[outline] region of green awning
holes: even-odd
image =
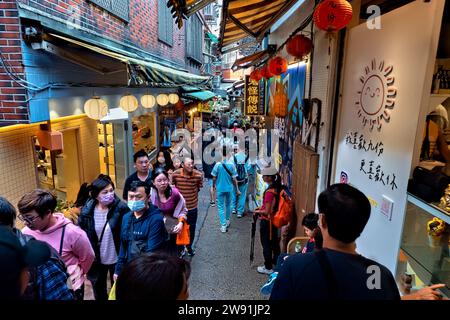
[[[205,90],[204,91],[185,93],[183,95],[188,97],[203,101],[207,101],[217,95],[211,91]]]
[[[87,43],[70,38],[50,33],[51,36],[55,37],[95,52],[118,60],[131,65],[135,65],[141,72],[150,86],[181,86],[185,85],[189,86],[204,85],[208,83],[210,77],[201,76],[184,71],[180,71],[174,68],[170,67],[154,62],[136,58],[122,53],[115,52],[113,48],[104,49],[100,47]]]
[[[183,87],[182,85],[182,90],[186,92],[191,92],[199,91],[203,90],[197,87],[185,85]]]
[[[209,38],[210,38],[213,43],[218,43],[219,41],[219,39],[213,34],[208,32],[206,33]]]

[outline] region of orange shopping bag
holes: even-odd
[[[178,245],[188,245],[190,244],[190,240],[189,225],[184,220],[183,227],[180,233],[177,234],[176,243]]]

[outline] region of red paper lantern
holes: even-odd
[[[268,67],[268,65],[265,66],[261,69],[261,73],[263,77],[267,80],[274,76],[275,75],[271,73]]]
[[[286,72],[288,68],[288,65],[287,60],[282,57],[278,56],[269,60],[268,67],[269,72],[273,74],[278,76]]]
[[[352,6],[348,1],[344,0],[325,0],[317,6],[314,12],[313,19],[317,27],[323,30],[331,32],[337,31],[347,26],[350,21],[352,17]]]
[[[257,82],[261,80],[263,76],[261,71],[260,69],[256,69],[252,71],[250,75],[250,79],[254,81],[258,81]]]
[[[303,35],[299,34],[297,35],[296,35],[288,41],[286,45],[286,49],[288,53],[289,54],[299,59],[300,59],[307,55],[311,52],[313,44],[312,43],[311,39],[310,39]]]

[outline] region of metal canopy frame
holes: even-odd
[[[233,70],[243,69],[260,64],[267,60],[270,56],[272,54],[276,51],[276,45],[269,45],[267,50],[260,51],[242,58],[236,60],[232,67]]]

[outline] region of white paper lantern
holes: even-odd
[[[141,97],[141,103],[144,108],[149,108],[147,109],[154,107],[156,103],[156,98],[152,95],[145,95]]]
[[[170,103],[172,104],[176,104],[179,100],[179,98],[178,94],[174,93],[170,94],[169,94],[168,98]]]
[[[166,106],[169,102],[169,98],[168,95],[164,94],[159,94],[156,99],[157,103],[162,106]]]
[[[135,111],[138,108],[139,104],[137,98],[132,95],[124,95],[120,100],[119,105],[124,111],[131,112]]]
[[[93,98],[86,101],[84,105],[84,111],[88,117],[93,119],[98,120],[106,116],[108,112],[108,107],[106,102],[98,97],[93,97]]]

